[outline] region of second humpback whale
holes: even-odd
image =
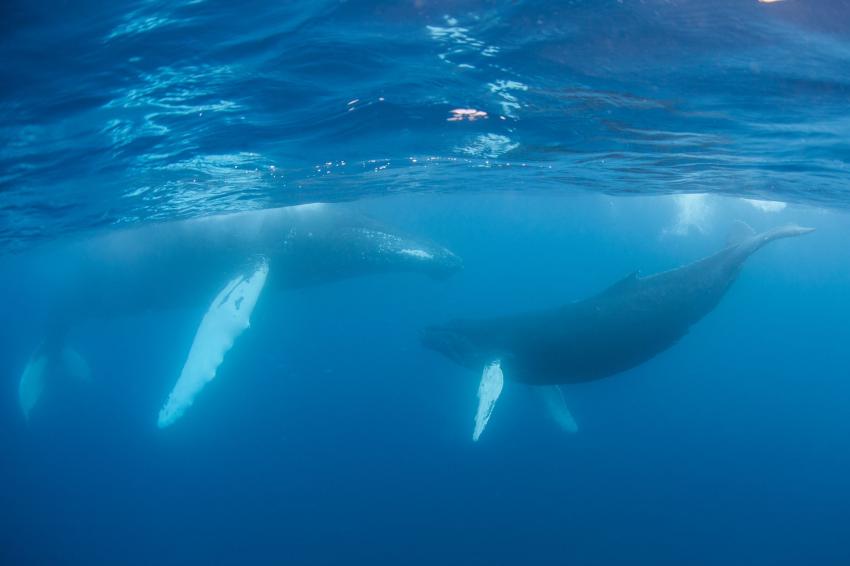
[[[159,414],[158,425],[163,428],[175,422],[212,378],[238,336],[248,327],[251,314],[264,289],[281,289],[314,285],[370,273],[412,271],[443,278],[460,268],[460,258],[442,246],[406,236],[347,209],[346,205],[313,204],[212,216],[109,231],[102,234],[52,246],[23,258],[10,270],[23,285],[37,289],[39,302],[45,305],[45,336],[23,371],[19,383],[19,405],[27,417],[52,379],[62,376],[86,377],[89,369],[83,358],[64,342],[68,330],[81,320],[132,314],[175,307],[206,307],[179,377]]]
[[[477,440],[484,429],[503,387],[504,375],[511,380],[537,386],[547,407],[561,426],[572,433],[578,428],[565,405],[559,385],[595,380],[616,374],[639,365],[672,346],[687,333],[690,327],[714,309],[736,278],[745,260],[764,245],[777,239],[810,233],[814,229],[795,226],[781,227],[759,234],[741,223],[745,234],[715,254],[685,266],[645,277],[634,273],[595,296],[557,308],[480,320],[456,320],[444,325],[428,327],[422,334],[423,343],[459,364],[472,370],[483,371],[478,393],[479,403],[472,439]]]

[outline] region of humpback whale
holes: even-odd
[[[617,374],[641,364],[672,346],[689,332],[689,328],[714,309],[736,278],[745,260],[764,245],[774,240],[810,233],[812,228],[785,225],[756,235],[747,225],[739,223],[741,234],[720,251],[708,257],[678,268],[644,277],[635,272],[595,296],[552,309],[476,320],[458,320],[424,329],[422,343],[468,369],[482,371],[472,440],[478,440],[502,391],[505,376],[514,381],[536,386],[548,410],[562,428],[574,433],[578,426],[565,405],[560,385],[596,380]]]
[[[21,374],[18,391],[20,408],[27,419],[50,381],[58,376],[89,377],[86,361],[64,342],[68,329],[83,319],[118,316],[175,307],[207,306],[176,382],[159,413],[158,424],[161,428],[173,424],[191,406],[197,394],[213,377],[233,343],[249,326],[250,316],[264,289],[286,289],[320,284],[357,276],[385,272],[420,272],[440,279],[460,269],[461,260],[446,248],[392,231],[377,222],[347,210],[345,205],[312,204],[189,219],[115,230],[67,243],[58,243],[29,259],[30,269],[17,279],[38,289],[47,312],[45,336]]]

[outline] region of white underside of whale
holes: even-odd
[[[181,373],[167,400],[159,413],[158,426],[163,429],[178,420],[193,403],[196,396],[207,384],[214,379],[218,368],[238,337],[250,326],[250,317],[266,281],[268,273],[268,262],[262,259],[251,274],[239,276],[230,281],[214,299],[203,318],[198,329]]]

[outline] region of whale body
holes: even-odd
[[[82,357],[64,343],[67,330],[82,320],[127,315],[161,309],[208,306],[177,384],[160,413],[159,426],[168,426],[180,417],[206,383],[213,378],[226,352],[250,323],[250,314],[264,289],[276,291],[321,284],[362,275],[391,272],[418,272],[438,278],[448,276],[462,266],[459,258],[443,246],[403,235],[340,205],[311,204],[152,224],[117,230],[54,245],[19,262],[17,278],[39,290],[46,309],[44,339],[22,373],[19,385],[19,402],[25,417],[32,411],[49,381],[63,374],[87,379],[89,371]]]
[[[477,320],[459,320],[427,328],[422,335],[424,345],[441,353],[466,368],[483,371],[475,438],[480,435],[499,394],[504,375],[513,381],[540,386],[547,405],[557,420],[568,430],[576,430],[576,425],[561,401],[559,385],[590,381],[614,375],[639,365],[667,349],[687,334],[689,328],[714,309],[736,278],[745,260],[764,245],[777,239],[805,234],[813,230],[796,226],[785,226],[759,234],[746,227],[748,233],[715,254],[679,268],[645,277],[633,273],[595,296],[557,308]]]

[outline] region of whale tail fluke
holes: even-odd
[[[762,234],[762,236],[765,240],[765,243],[771,241],[782,238],[794,237],[804,235],[815,231],[815,228],[796,225],[784,225],[786,226],[777,227]]]
[[[746,245],[754,246],[754,251],[765,244],[778,239],[798,236],[807,234],[815,231],[815,228],[807,227],[791,224],[774,228],[758,234],[752,227],[742,221],[738,220],[731,225],[727,238],[727,246]]]
[[[751,255],[770,242],[780,239],[801,236],[815,231],[814,228],[790,224],[771,229],[757,234],[753,234],[739,241],[730,244],[727,250],[731,250],[732,256],[740,262],[744,261]]]
[[[47,385],[53,380],[64,378],[86,383],[90,382],[91,376],[89,365],[79,353],[70,347],[47,347],[43,345],[32,356],[24,369],[19,380],[18,395],[19,405],[26,420],[29,420],[30,414],[41,398]]]

